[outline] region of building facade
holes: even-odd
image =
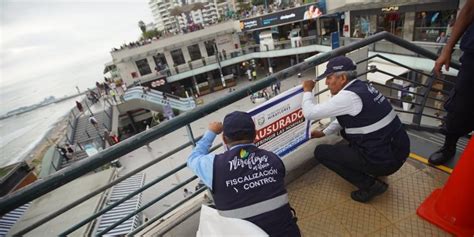
[[[156,28],[161,31],[175,32],[179,32],[193,24],[206,26],[217,22],[221,15],[232,5],[226,1],[216,0],[150,0],[148,4],[151,10],[154,20]]]
[[[158,39],[137,47],[127,48],[111,52],[116,74],[129,85],[133,83],[146,83],[159,79],[165,79],[168,88],[154,88],[175,91],[179,86],[192,93],[204,94],[226,86],[226,76],[237,75],[245,77],[250,62],[253,71],[258,67],[265,68],[263,73],[272,72],[273,66],[292,65],[299,62],[304,58],[321,52],[321,46],[330,45],[330,35],[336,31],[350,41],[369,36],[379,31],[386,31],[410,41],[422,41],[435,42],[439,32],[449,32],[450,24],[446,22],[457,14],[457,10],[466,1],[426,0],[421,4],[414,1],[369,1],[348,0],[346,1],[321,1],[238,21],[229,21],[208,26],[203,30]],[[206,10],[191,13],[192,19],[200,20],[208,16]],[[172,7],[176,2],[155,2],[159,12],[160,6]],[[308,17],[308,11],[319,8],[321,15]],[[280,64],[274,62],[285,62]]]

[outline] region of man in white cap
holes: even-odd
[[[303,98],[302,107],[305,118],[312,120],[317,120],[330,117],[337,117],[324,131],[312,131],[312,137],[317,138],[336,133],[340,131],[342,136],[347,140],[349,144],[338,144],[334,145],[324,144],[318,145],[314,152],[315,158],[359,189],[351,193],[351,199],[360,202],[368,202],[374,197],[387,191],[388,185],[376,177],[391,175],[398,170],[407,159],[410,149],[410,144],[408,136],[399,118],[386,98],[370,84],[356,79],[356,65],[352,60],[344,56],[340,56],[332,59],[328,62],[326,71],[319,78],[326,78],[326,84],[333,96],[326,103],[314,104],[312,91],[316,82],[312,80],[303,81]]]

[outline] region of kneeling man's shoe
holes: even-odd
[[[376,196],[381,194],[385,192],[389,185],[379,180],[375,180],[375,183],[370,187],[366,189],[362,189],[355,191],[354,190],[351,194],[351,198],[356,201],[364,203],[369,201]]]
[[[443,164],[449,160],[454,157],[455,153],[455,146],[452,150],[444,146],[430,156],[429,159],[429,163],[435,165],[439,165]]]

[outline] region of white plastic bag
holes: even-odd
[[[199,228],[196,235],[198,237],[221,236],[241,236],[264,237],[268,237],[268,234],[256,225],[250,222],[245,220],[220,216],[216,209],[204,205],[203,204],[201,208]]]

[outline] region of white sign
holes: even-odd
[[[301,106],[303,91],[302,86],[297,86],[273,98],[248,112],[252,117],[255,123],[257,132],[255,142],[256,146],[263,149],[271,151],[282,157],[308,140],[310,136],[309,135],[310,121],[308,121],[304,118]]]
[[[293,13],[286,15],[282,15],[280,18],[280,20],[285,20],[296,17],[297,16]]]
[[[92,144],[85,144],[84,146],[84,150],[89,157],[94,155],[98,153],[99,152],[96,147]]]

